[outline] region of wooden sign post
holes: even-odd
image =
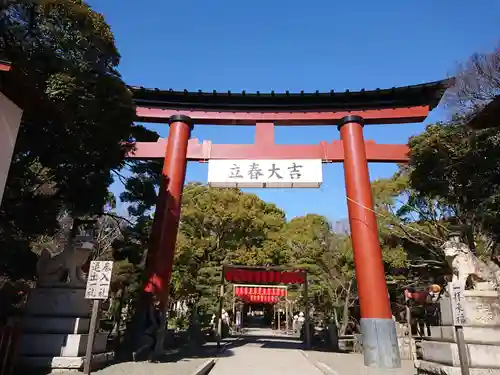
[[[91,371],[92,353],[96,334],[99,327],[99,322],[100,302],[108,299],[113,266],[113,261],[91,261],[89,272],[87,279],[85,298],[93,300],[93,304],[90,324],[89,333],[84,364],[84,374],[88,375]]]
[[[453,324],[455,328],[456,338],[458,349],[459,358],[462,375],[470,375],[468,359],[467,345],[464,338],[463,325],[466,324],[467,320],[463,306],[464,301],[463,294],[463,285],[459,283],[450,283],[450,288],[449,289],[452,314],[453,320]]]

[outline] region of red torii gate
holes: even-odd
[[[288,291],[287,286],[265,286],[259,285],[251,286],[240,284],[233,284],[233,315],[236,320],[236,300],[237,298],[247,304],[260,304],[273,305],[275,315],[277,315],[277,325],[279,331],[280,327],[280,320],[279,311],[276,310],[276,306],[280,301],[285,300],[285,313],[286,329],[288,332],[288,324],[289,320],[288,311]],[[310,341],[306,339],[306,344],[309,345]]]
[[[299,269],[286,269],[282,267],[260,266],[223,265],[222,272],[218,316],[218,337],[220,340],[221,334],[221,321],[224,293],[224,282],[227,281],[233,284],[234,290],[233,294],[240,297],[248,303],[257,303],[276,304],[283,297],[287,297],[287,290],[285,285],[296,284],[303,284],[305,303],[304,302],[306,324],[305,325],[305,341],[307,349],[311,347],[311,334],[309,330],[309,307],[308,292],[307,271]],[[287,328],[288,326],[288,307],[287,309]],[[233,314],[234,312],[234,300],[233,302]]]
[[[152,245],[147,261],[148,279],[146,290],[155,292],[164,305],[168,297],[187,161],[206,161],[214,159],[320,159],[324,162],[344,162],[344,169],[349,217],[362,319],[361,324],[363,334],[365,365],[390,368],[400,367],[399,352],[395,328],[389,304],[379,241],[367,162],[396,162],[403,163],[408,161],[408,149],[407,145],[381,144],[363,140],[363,126],[370,124],[399,124],[423,121],[431,110],[438,104],[449,81],[437,81],[430,83],[382,90],[336,93],[322,93],[276,94],[217,92],[210,93],[151,89],[131,87],[137,107],[137,120],[147,122],[170,123],[169,137],[153,143],[137,142],[135,152],[129,157],[143,159],[164,158],[163,179],[160,189],[152,236]],[[337,125],[342,141],[324,142],[314,145],[278,145],[274,143],[274,125]],[[253,145],[199,143],[197,139],[189,140],[193,126],[203,124],[230,125],[251,125],[256,127],[255,141]]]

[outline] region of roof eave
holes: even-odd
[[[0,72],[9,72],[11,69],[11,63],[5,60],[1,60],[0,58]]]
[[[489,128],[500,127],[500,95],[498,95],[489,103],[477,114],[468,122],[468,126],[474,129],[479,130],[485,129]]]
[[[246,93],[218,92],[214,90],[210,93],[200,91],[196,92],[152,89],[148,89],[143,87],[129,86],[137,105],[168,108],[211,110],[259,110],[280,111],[303,110],[331,110],[369,108],[393,108],[423,105],[428,105],[431,109],[438,105],[445,91],[450,86],[450,79],[402,87],[395,87],[388,89],[364,90],[353,92],[347,91],[339,93],[332,91],[328,93],[287,93]]]

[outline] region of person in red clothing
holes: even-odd
[[[421,334],[424,333],[424,325],[426,329],[427,336],[430,336],[430,324],[437,324],[437,313],[438,311],[436,303],[441,295],[442,289],[438,284],[433,284],[428,286],[425,290],[417,291],[411,288],[406,289],[405,292],[407,303],[411,308],[413,317],[418,321],[418,329]]]

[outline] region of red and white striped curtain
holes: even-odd
[[[286,288],[281,288],[266,286],[261,286],[257,287],[253,286],[239,286],[235,288],[235,295],[250,303],[263,303],[274,304],[278,302],[281,297],[286,296]]]

